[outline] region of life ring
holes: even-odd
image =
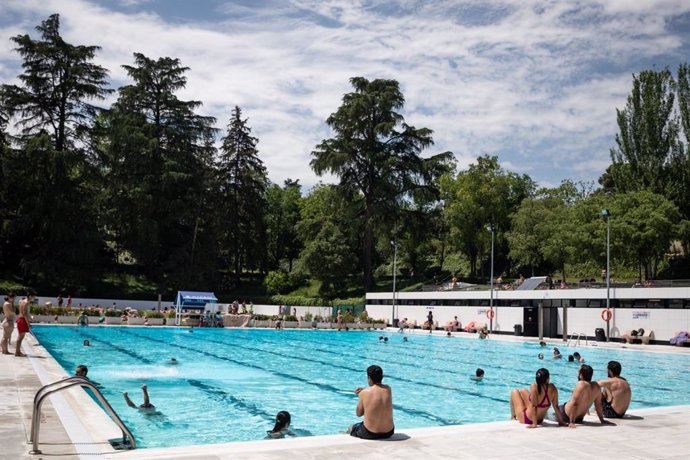
[[[486,317],[490,320],[491,320],[495,317],[495,313],[493,309],[490,309],[486,311]]]
[[[607,308],[605,308],[601,310],[601,319],[606,322],[610,321],[613,315],[611,309]]]

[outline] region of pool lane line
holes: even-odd
[[[450,387],[432,383],[420,382],[396,376],[396,374],[386,373],[386,378],[390,378],[396,380],[423,386],[430,386],[441,389],[451,391],[455,391],[472,396],[489,399],[501,402],[506,402],[506,399],[501,399],[486,395],[482,393],[477,393],[460,388],[454,387]],[[314,363],[327,365],[331,367],[338,368],[354,372],[360,373],[362,369],[357,369],[333,364],[328,362],[292,355],[292,358]],[[240,345],[233,344],[232,346],[254,351],[261,351],[267,353],[273,354],[282,358],[285,358],[284,354],[274,352],[269,350],[243,347]],[[438,372],[455,374],[469,378],[466,373],[433,367],[427,367]],[[384,360],[379,360],[381,363],[399,365],[419,369],[419,365],[411,364],[398,361],[393,362]],[[339,357],[343,357],[343,354],[328,350],[316,350],[323,353],[335,355]],[[364,360],[370,358],[359,355],[355,355],[349,354],[350,357]],[[209,342],[228,346],[228,343],[214,340],[205,340]],[[499,388],[505,388],[506,385],[492,384],[488,386]],[[519,385],[524,385],[524,382],[514,381],[509,382]],[[257,342],[243,337],[241,340],[248,341],[253,343]],[[262,345],[268,345],[264,341]]]
[[[469,395],[493,400],[499,402],[505,402],[509,401],[509,395],[505,399],[488,396],[484,394],[476,393],[462,389],[453,388],[432,384],[426,384],[399,377],[396,377],[386,374],[386,378],[392,378],[410,383],[435,387],[460,392]],[[237,347],[252,351],[259,351],[269,353],[284,358],[284,355],[276,352],[259,349],[243,347],[234,343],[230,343],[213,340],[205,339],[206,342],[216,343],[228,347]],[[323,364],[355,372],[362,372],[359,370],[335,365],[321,361],[309,360],[311,359],[294,356],[294,358],[313,362],[319,364]],[[256,341],[246,337],[235,336],[240,340],[247,341],[254,343],[258,342],[265,346],[269,344],[264,340]],[[529,388],[532,382],[521,382],[512,380],[511,382],[517,385],[521,388]],[[560,394],[570,394],[571,389],[556,386]],[[641,400],[637,400],[634,402],[652,407],[656,407],[659,405]],[[342,356],[334,351],[326,350],[319,350],[333,355]],[[507,385],[490,385],[496,388],[506,389]],[[507,369],[512,369],[505,366],[498,366]],[[290,340],[300,341],[295,338]],[[410,365],[416,368],[420,366]],[[309,343],[315,343],[308,341],[303,341]],[[395,364],[402,364],[396,361]],[[206,335],[204,337],[208,338],[210,336]],[[330,339],[329,343],[334,343]],[[360,359],[368,359],[363,357]]]
[[[216,386],[210,385],[199,380],[193,379],[185,379],[189,385],[198,389],[226,405],[230,405],[243,410],[251,415],[259,416],[270,422],[275,422],[275,415],[267,412],[259,408],[254,404],[245,402],[242,398],[237,397]]]
[[[661,391],[672,392],[675,390],[668,388],[649,385],[642,384],[637,386],[639,389],[651,389]],[[565,365],[567,366],[573,363],[568,363],[567,360],[562,359],[560,363],[550,360],[545,363],[542,361],[543,366],[549,363],[554,364],[558,366]],[[495,370],[507,369],[517,372],[517,369],[513,367],[499,365],[495,365],[490,369]],[[441,369],[434,367],[428,367],[431,369],[438,370],[436,371],[463,375],[467,374],[456,371]],[[290,340],[305,343],[321,343],[299,338],[290,337]],[[519,385],[524,385],[528,387],[533,381],[524,382],[513,380],[510,382]],[[557,371],[552,373],[552,375],[562,375],[560,367],[551,367],[551,369],[556,369]],[[327,353],[339,355],[339,354],[329,350],[325,350],[316,348],[318,350]],[[531,364],[531,361],[527,363],[525,356],[522,356],[520,362],[526,364]],[[636,377],[641,375],[635,372],[626,374],[629,376]],[[328,339],[329,343],[336,345],[340,342]],[[406,364],[395,360],[395,365],[406,365]],[[423,357],[416,355],[411,356],[417,359],[423,359]],[[496,355],[498,353],[485,350],[483,351]],[[246,337],[237,337],[243,340],[248,340]],[[477,349],[472,349],[469,351],[477,351]],[[289,331],[293,333],[297,331]],[[366,359],[364,356],[362,359]],[[531,380],[531,373],[530,378]]]
[[[432,387],[448,391],[456,392],[480,398],[484,398],[500,402],[506,402],[508,398],[497,398],[479,393],[456,387],[442,385],[431,382],[421,382],[390,374],[386,374],[386,378],[425,387]],[[318,360],[292,355],[291,358],[320,365],[349,371],[354,373],[361,374],[361,369],[344,366]],[[258,350],[255,348],[250,348],[235,344],[233,348],[239,348],[250,351],[255,352],[259,351],[276,356],[282,359],[286,359],[284,354],[268,350]],[[205,342],[216,343],[222,345],[228,345],[228,343],[205,339]]]
[[[328,384],[318,383],[313,382],[304,378],[262,367],[255,364],[235,360],[231,358],[217,355],[216,354],[177,344],[168,343],[162,340],[133,333],[129,331],[122,331],[133,336],[164,344],[170,346],[212,357],[233,363],[239,365],[256,369],[290,380],[295,380],[336,394],[340,396],[344,396],[341,389]],[[393,404],[393,409],[415,416],[419,416],[443,425],[459,425],[463,423],[459,421],[451,421],[427,412],[413,409],[409,409],[398,404]],[[350,397],[352,398],[357,396],[353,392]],[[197,337],[190,337],[195,339]],[[325,364],[320,362],[318,364]]]
[[[403,353],[396,353],[398,349],[391,349],[388,351],[376,351],[377,354],[389,355],[394,354],[398,358],[401,356],[416,360],[424,360],[426,357],[417,354]],[[467,373],[451,369],[428,366],[425,367],[442,373],[458,375],[467,377]],[[383,361],[397,365],[419,368],[419,365],[407,363],[401,360],[397,359],[393,361]],[[343,354],[332,350],[328,350],[321,348],[312,348],[315,350],[324,353],[339,356]],[[320,342],[301,339],[291,338],[292,341],[311,344],[319,344]],[[507,369],[514,370],[515,368],[506,366],[496,365],[491,369]],[[348,354],[350,356],[362,359],[371,359],[368,357],[360,355]],[[453,362],[459,362],[470,365],[470,361],[460,361],[460,359],[454,359]],[[521,385],[525,383],[513,380],[510,383]],[[338,343],[328,339],[329,344],[337,345]],[[243,337],[237,337],[241,340],[251,341]],[[459,356],[456,358],[465,358],[465,356]],[[347,348],[341,346],[341,350]],[[266,343],[264,340],[262,343]]]
[[[258,415],[270,421],[274,421],[274,416],[262,410],[258,409],[256,405],[245,402],[239,398],[229,395],[226,399],[230,401],[232,406],[249,413],[249,415]],[[101,343],[129,356],[130,357],[145,364],[153,365],[157,364],[149,359],[139,355],[109,341],[97,338],[89,334],[83,334],[96,342]],[[178,379],[185,381],[192,386],[207,393],[214,389],[220,394],[224,394],[223,390],[201,382],[197,380],[183,379]],[[157,424],[162,427],[166,424]],[[153,417],[152,421],[157,421]]]

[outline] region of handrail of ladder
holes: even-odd
[[[41,454],[42,452],[38,449],[39,441],[41,407],[45,398],[57,392],[76,386],[80,386],[90,388],[99,401],[105,408],[114,422],[122,431],[123,443],[129,438],[129,449],[136,449],[136,442],[134,437],[131,432],[124,423],[96,386],[86,378],[80,376],[76,376],[48,384],[38,390],[34,398],[30,439],[29,441],[33,444],[33,448],[30,454]]]
[[[585,340],[585,345],[588,345],[588,340],[586,334],[579,332],[581,333],[575,333],[571,334],[566,346],[570,346],[571,342],[575,339],[576,341],[575,346],[579,346],[580,342],[580,341],[583,337]]]

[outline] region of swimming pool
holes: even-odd
[[[536,368],[549,368],[552,382],[558,387],[561,403],[567,400],[577,379],[577,364],[536,358],[541,350],[537,344],[443,337],[420,333],[402,335],[383,332],[238,329],[194,329],[192,334],[184,328],[90,327],[85,328],[35,325],[33,331],[41,343],[71,375],[78,364],[87,364],[90,377],[101,385],[103,393],[134,434],[140,447],[166,447],[260,439],[271,429],[276,412],[287,409],[292,415],[293,425],[302,435],[339,434],[358,419],[354,413],[357,398],[352,389],[367,385],[365,370],[370,364],[379,364],[385,372],[384,382],[393,386],[395,429],[507,420],[509,416],[509,390],[533,383]],[[690,356],[597,348],[562,348],[565,355],[578,350],[595,370],[594,379],[604,378],[607,360],[617,359],[633,388],[632,408],[690,404],[690,391],[683,373],[690,367]],[[162,414],[149,417],[126,405],[121,393],[126,390],[137,405],[142,401],[140,385],[147,383],[152,402]],[[470,379],[478,366],[487,371],[484,381],[476,382]],[[166,364],[172,356],[180,362],[176,365]],[[389,337],[388,343],[378,342],[381,335]],[[91,347],[82,346],[83,339],[89,339]]]

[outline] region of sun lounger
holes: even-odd
[[[650,342],[650,340],[654,340],[654,332],[650,330],[651,331],[647,331],[643,328],[639,328],[641,329],[630,331],[625,331],[627,332],[620,337],[627,343],[636,344],[644,344],[648,345]]]

